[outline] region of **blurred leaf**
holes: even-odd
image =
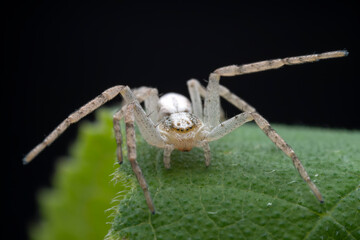
[[[130,180],[123,179],[121,184],[114,185],[111,181],[113,177],[111,175],[117,167],[115,151],[116,145],[113,136],[111,112],[108,108],[97,112],[95,123],[84,122],[81,126],[78,138],[72,147],[70,152],[70,156],[62,159],[58,164],[53,182],[53,188],[42,191],[39,197],[42,219],[31,231],[32,239],[41,240],[80,240],[103,239],[111,226],[106,223],[112,220],[108,218],[109,212],[104,212],[112,206],[111,202],[114,197],[119,191],[126,190],[130,184]]]
[[[137,134],[137,152],[139,164],[149,185],[156,208],[156,214],[152,216],[148,209],[142,192],[126,159],[123,165],[115,172],[114,176],[118,183],[115,187],[110,182],[110,173],[114,171],[115,153],[115,142],[112,132],[112,113],[106,109],[101,111],[96,124],[87,124],[81,128],[80,136],[71,152],[71,158],[60,164],[55,178],[54,189],[44,192],[40,199],[44,220],[33,232],[33,239],[103,239],[107,232],[106,239],[284,239],[360,239],[360,150],[360,133],[356,131],[335,130],[301,127],[274,126],[281,136],[293,147],[312,179],[317,184],[325,199],[324,205],[318,202],[293,166],[291,160],[275,147],[259,128],[252,124],[244,126],[225,137],[211,144],[212,162],[209,168],[205,167],[202,149],[195,149],[187,153],[174,151],[172,155],[172,169],[166,170],[163,165],[162,150],[150,146]],[[108,213],[103,212],[111,207],[110,201],[115,195],[119,192],[117,199],[121,202]],[[112,226],[104,224],[112,219],[105,218],[110,214],[114,216]]]

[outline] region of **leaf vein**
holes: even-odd
[[[310,231],[309,230],[303,239],[304,240],[308,239],[308,238],[312,232],[316,229],[319,224],[325,217],[329,217],[333,220],[332,212],[336,209],[338,205],[352,193],[359,189],[360,186],[359,185],[354,188],[356,189],[353,189],[350,191],[340,199],[339,200],[326,214],[320,216],[320,218],[313,227]],[[336,222],[335,223],[336,225]]]

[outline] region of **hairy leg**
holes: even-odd
[[[220,86],[220,96],[222,97],[239,109],[244,112],[254,112],[257,110],[245,101],[236,95],[232,93],[229,89],[221,85]]]
[[[142,87],[133,90],[133,94],[134,94],[139,103],[145,101],[145,105],[146,111],[148,115],[153,122],[157,121],[158,115],[157,105],[158,101],[157,89],[153,88],[146,87]],[[120,165],[123,161],[122,146],[122,136],[120,124],[120,120],[125,116],[125,111],[127,107],[126,103],[121,109],[114,114],[113,119],[113,127],[117,145],[117,158]]]
[[[148,186],[140,168],[136,160],[136,148],[135,133],[134,120],[135,122],[134,115],[134,110],[135,104],[131,103],[126,106],[128,107],[127,108],[125,114],[126,134],[128,154],[128,158],[130,162],[131,166],[142,189],[143,190],[147,205],[152,213],[155,214],[155,208],[151,198],[150,193],[148,189]]]
[[[220,84],[219,85],[219,95],[232,104],[239,109],[244,112],[254,112],[257,110],[245,101],[236,95],[232,93],[229,89],[224,86]],[[192,86],[196,86],[196,90],[197,90],[201,97],[205,98],[207,93],[206,88],[203,86],[201,84],[198,80],[194,79],[192,79],[188,81],[188,85],[190,81]]]
[[[204,106],[204,123],[211,129],[212,129],[218,125],[220,121],[220,106],[219,89],[219,85],[220,75],[215,73],[211,73],[209,77],[209,82],[207,86],[207,92],[205,97]]]
[[[149,118],[156,124],[158,120],[158,103],[159,99],[158,94],[158,90],[155,88],[143,87],[139,87],[141,88],[134,89],[132,90],[134,94],[139,102],[140,103],[144,101],[145,105],[145,110]]]
[[[284,140],[270,125],[260,114],[255,111],[251,112],[245,112],[234,117],[222,123],[213,129],[210,133],[208,137],[208,141],[213,141],[227,134],[243,124],[248,121],[254,120],[257,124],[276,146],[292,159],[293,163],[295,167],[298,171],[300,175],[305,181],[316,197],[320,202],[324,202],[322,196],[320,192],[316,186],[311,180],[308,174],[303,166],[301,162],[293,150]],[[255,110],[243,100],[239,101],[239,97],[227,90],[228,91],[222,91],[222,96],[226,99],[232,99],[231,103],[238,108],[243,111],[246,109]]]
[[[200,89],[201,87],[200,83],[196,80],[195,79],[191,79],[187,81],[188,90],[189,92],[193,110],[193,112],[199,119],[203,120],[203,111],[202,106]]]
[[[291,65],[317,61],[323,59],[343,57],[348,55],[348,51],[335,51],[319,54],[307,55],[287,58],[263,61],[249,64],[228,66],[216,69],[210,76],[206,94],[204,111],[205,121],[210,127],[211,131],[208,137],[210,139],[216,139],[221,135],[225,135],[228,130],[221,130],[221,124],[216,127],[214,125],[218,115],[215,111],[218,109],[219,103],[218,96],[219,94],[241,110],[246,111],[250,114],[257,124],[276,146],[282,150],[285,154],[291,158],[295,167],[319,201],[323,202],[322,196],[315,184],[311,181],[309,176],[298,158],[291,147],[284,141],[261,115],[257,113],[255,109],[224,87],[221,91],[221,87],[219,83],[220,76],[233,76],[280,68],[285,65]],[[235,125],[235,123],[231,124],[229,122],[228,126]],[[240,124],[243,121],[239,120]],[[233,130],[229,130],[230,133]]]
[[[209,142],[205,141],[204,140],[201,144],[201,145],[204,151],[205,160],[205,164],[207,168],[210,164],[211,160],[211,154]]]
[[[322,196],[320,192],[316,186],[311,180],[308,174],[300,161],[293,150],[283,139],[270,125],[267,120],[266,120],[259,114],[255,112],[256,113],[251,113],[256,123],[261,129],[279,149],[281,149],[285,154],[291,158],[295,167],[298,171],[301,176],[308,185],[318,200],[322,203],[324,202]]]
[[[143,109],[133,93],[128,87],[125,87],[121,92],[121,93],[127,104],[133,104],[134,106],[134,113],[135,119],[140,131],[142,136],[146,141],[149,144],[160,148],[164,148],[165,144],[163,140],[151,119],[147,116],[146,112]]]
[[[53,142],[72,124],[77,122],[81,119],[101,106],[119,94],[119,93],[126,87],[122,85],[118,85],[108,89],[103,92],[97,97],[92,100],[83,106],[78,110],[71,114],[62,122],[39,144],[27,154],[23,160],[23,163],[26,164],[30,162],[33,159],[42,151]]]
[[[211,128],[215,127],[218,123],[219,119],[219,112],[220,107],[219,96],[220,95],[243,111],[254,112],[256,108],[254,108],[238,97],[230,92],[226,87],[219,85],[220,76],[233,76],[252,73],[279,68],[285,65],[291,65],[307,63],[325,59],[342,57],[347,56],[348,52],[346,51],[335,51],[331,52],[327,52],[320,54],[316,54],[292,57],[257,62],[248,64],[227,66],[216,69],[213,73],[210,74],[208,86],[205,93],[202,86],[195,79],[190,82],[197,87],[199,93],[205,97],[204,116],[205,123],[209,124]]]
[[[240,114],[239,114],[221,123],[211,130],[209,134],[207,135],[206,140],[210,142],[213,141],[220,139],[245,123],[253,120],[251,113],[245,112]]]
[[[343,57],[348,55],[348,51],[334,51],[330,52],[327,52],[319,54],[306,55],[293,57],[289,57],[280,59],[267,60],[248,64],[240,65],[232,65],[219,68],[213,71],[221,76],[233,76],[258,72],[272,69],[276,69],[281,67],[285,65],[291,65],[300,64],[318,61],[323,59],[336,58]]]
[[[118,111],[113,115],[113,125],[114,133],[116,141],[117,146],[116,150],[118,162],[120,164],[124,163],[123,162],[122,143],[122,138],[121,127],[120,123],[121,119],[125,116],[125,110],[127,106],[126,104],[125,106]]]
[[[164,149],[164,155],[163,157],[164,165],[166,169],[170,169],[171,165],[170,163],[171,159],[171,157],[170,157],[173,150],[174,150],[174,146],[172,145],[166,145]]]

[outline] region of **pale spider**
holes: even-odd
[[[128,158],[139,183],[144,193],[147,204],[151,212],[155,214],[155,208],[150,195],[146,181],[136,160],[136,149],[134,123],[135,121],[143,137],[148,144],[164,149],[163,161],[166,169],[170,168],[170,153],[175,149],[182,151],[189,151],[194,147],[201,147],[204,151],[206,167],[210,165],[211,156],[209,142],[216,140],[226,135],[245,123],[253,120],[278,148],[291,158],[296,169],[319,201],[323,203],[323,198],[320,192],[309,176],[293,150],[259,113],[251,106],[219,83],[220,76],[234,76],[279,68],[283,66],[317,61],[322,59],[342,57],[347,55],[348,51],[333,51],[320,54],[308,55],[263,61],[242,65],[233,65],[219,68],[210,74],[206,90],[197,80],[192,79],[187,82],[188,89],[190,94],[191,102],[184,96],[174,93],[169,93],[159,98],[157,89],[146,87],[130,90],[129,86],[121,85],[115,86],[106,90],[100,95],[92,100],[70,115],[38,145],[25,156],[24,163],[28,163],[65,131],[68,127],[121,93],[126,105],[113,115],[114,129],[117,146],[117,157],[120,164],[123,160],[122,151],[122,136],[119,122],[124,116],[126,125],[126,140],[128,152]],[[225,121],[220,124],[220,96],[227,100],[243,112]],[[145,112],[141,106],[140,102],[144,102]],[[204,98],[204,108],[202,108],[202,98]]]

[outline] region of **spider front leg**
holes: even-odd
[[[203,120],[203,113],[201,97],[202,94],[201,91],[202,90],[200,86],[201,86],[199,82],[195,79],[191,79],[187,81],[188,90],[190,95],[193,111],[193,112],[199,119]]]
[[[285,65],[291,65],[312,62],[324,59],[343,57],[348,55],[348,51],[335,51],[324,53],[270,60],[241,65],[234,65],[218,68],[210,75],[208,84],[205,95],[204,118],[205,123],[211,130],[207,138],[211,141],[215,140],[225,135],[252,118],[256,123],[275,145],[282,150],[285,154],[291,158],[295,167],[319,201],[322,203],[323,201],[322,195],[316,186],[310,179],[308,174],[293,150],[276,132],[270,125],[261,115],[257,113],[255,109],[227,89],[223,87],[219,84],[220,76],[233,76],[280,68]],[[241,110],[244,111],[249,111],[238,115],[231,119],[217,126],[220,118],[219,109],[220,111],[220,95],[226,99]],[[200,84],[199,86],[199,93],[203,92]]]
[[[158,94],[158,90],[155,88],[143,87],[139,87],[141,88],[134,89],[133,92],[139,103],[140,103],[144,102],[145,108],[145,110],[150,119],[155,123],[158,119],[158,105],[159,99]]]
[[[323,204],[323,198],[320,192],[316,186],[311,180],[308,174],[297,156],[293,150],[283,139],[270,125],[261,115],[255,112],[252,113],[248,112],[244,112],[220,124],[212,130],[209,134],[206,139],[208,141],[213,141],[218,139],[226,135],[242,125],[248,121],[255,120],[256,123],[261,129],[279,149],[281,149],[285,154],[291,158],[295,167],[298,171],[300,175],[308,185],[318,200]]]
[[[125,87],[121,92],[122,97],[123,97],[127,104],[132,104],[134,105],[133,110],[134,116],[138,127],[142,136],[148,144],[155,146],[159,148],[164,148],[165,144],[164,140],[160,135],[153,122],[148,116],[141,106],[133,92],[131,91],[129,87]]]
[[[248,112],[244,112],[244,113],[239,114],[221,123],[210,131],[206,138],[206,141],[214,141],[220,139],[245,123],[253,120],[253,118],[252,114]]]
[[[219,89],[219,85],[220,75],[215,73],[211,73],[209,77],[209,80],[206,91],[207,90],[204,102],[204,123],[211,129],[212,129],[219,124],[220,118],[220,104]]]
[[[293,150],[270,125],[260,114],[256,112],[245,112],[238,115],[220,124],[215,127],[213,127],[207,138],[208,141],[213,141],[218,139],[222,137],[231,132],[243,124],[248,121],[255,120],[256,123],[277,147],[281,149],[285,154],[291,158],[295,167],[298,171],[300,175],[308,185],[318,200],[323,204],[323,199],[321,194],[317,187],[311,180],[308,174]],[[231,92],[224,88],[223,91],[220,91],[220,85],[218,81],[215,80],[219,79],[214,77],[212,79],[210,76],[209,85],[212,84],[212,88],[210,90],[216,87],[218,88],[216,92],[211,94],[214,96],[207,99],[215,99],[217,93],[226,99],[233,99],[230,102],[243,111],[246,109],[252,109],[252,107],[244,101]],[[219,101],[211,101],[208,102],[208,107],[218,109],[220,108]],[[209,117],[204,119],[208,119],[217,118],[218,120],[218,115],[212,113],[212,111],[208,111],[209,113]],[[205,94],[210,95],[211,93],[209,91]],[[205,100],[205,104],[207,103]]]
[[[156,121],[158,117],[158,112],[157,105],[159,97],[158,98],[158,93],[157,89],[153,88],[145,87],[141,87],[133,90],[133,94],[134,94],[139,103],[144,102],[145,102],[145,106],[146,110],[147,113],[150,117],[152,121]],[[122,145],[122,136],[120,124],[120,120],[124,117],[127,106],[126,103],[122,108],[113,115],[113,125],[114,133],[117,145],[117,150],[116,148],[117,156],[117,157],[119,164],[122,164],[123,160]]]
[[[48,146],[52,143],[71,125],[77,122],[81,119],[100,107],[107,102],[111,100],[121,92],[124,88],[126,87],[122,85],[118,85],[108,89],[103,92],[98,96],[89,102],[84,105],[79,109],[71,114],[54,129],[43,141],[34,148],[24,157],[23,162],[25,165],[31,161],[41,152]]]
[[[118,111],[113,115],[113,128],[117,146],[116,151],[118,162],[120,164],[124,163],[123,162],[122,142],[122,136],[120,122],[122,118],[123,118],[125,114],[125,110],[127,107],[127,105],[126,105]]]
[[[344,50],[345,51],[337,51],[327,52],[319,54],[315,54],[299,56],[275,59],[271,60],[267,60],[253,63],[240,65],[232,65],[219,68],[213,71],[221,76],[233,76],[252,73],[273,69],[277,69],[286,65],[293,65],[314,62],[325,59],[334,58],[344,57],[348,55],[348,52]]]
[[[207,93],[207,89],[203,86],[201,84],[198,80],[195,79],[191,79],[187,81],[187,83],[191,99],[191,101],[193,105],[193,109],[200,108],[198,107],[202,108],[201,97],[206,98]],[[239,97],[231,92],[230,91],[229,89],[224,86],[219,84],[219,95],[239,109],[245,112],[254,112],[257,110],[256,109]],[[201,110],[201,117],[202,115],[202,109]],[[196,100],[199,99],[201,100]]]
[[[136,160],[136,148],[135,133],[134,120],[135,122],[134,115],[134,109],[135,105],[133,103],[129,104],[128,103],[125,114],[126,133],[126,137],[128,153],[128,158],[130,162],[131,166],[142,189],[146,200],[146,202],[152,214],[155,214],[155,208],[151,198],[150,193],[148,189],[148,186],[140,168]]]
[[[285,154],[291,158],[295,167],[298,171],[301,176],[308,185],[318,200],[322,203],[324,202],[323,198],[320,192],[316,186],[311,180],[309,176],[298,157],[296,155],[292,148],[286,143],[283,139],[270,125],[267,120],[263,118],[260,114],[259,114],[255,112],[251,114],[254,119],[256,123],[261,129],[279,149],[281,149]]]
[[[139,166],[136,160],[136,152],[135,137],[134,122],[135,120],[142,136],[148,144],[161,148],[165,148],[165,143],[163,139],[160,135],[153,122],[148,116],[141,106],[134,93],[130,89],[129,87],[126,87],[120,92],[127,104],[128,105],[125,114],[126,131],[129,159],[133,170],[144,193],[147,204],[150,210],[154,215],[155,211],[155,208],[148,190],[147,184]]]
[[[306,63],[318,61],[324,59],[343,57],[348,55],[348,51],[334,51],[318,54],[306,55],[279,59],[267,60],[248,64],[227,66],[216,69],[209,77],[209,82],[207,86],[206,91],[204,105],[204,121],[211,129],[219,124],[220,116],[220,100],[219,95],[222,94],[224,98],[225,98],[231,102],[233,101],[237,101],[239,107],[244,111],[252,111],[252,107],[244,102],[245,101],[241,102],[241,99],[231,99],[231,95],[226,94],[226,89],[223,89],[225,92],[221,92],[221,88],[219,81],[221,76],[233,76],[252,73],[273,69],[277,69],[286,65],[293,65]],[[201,88],[197,89],[201,95]]]

